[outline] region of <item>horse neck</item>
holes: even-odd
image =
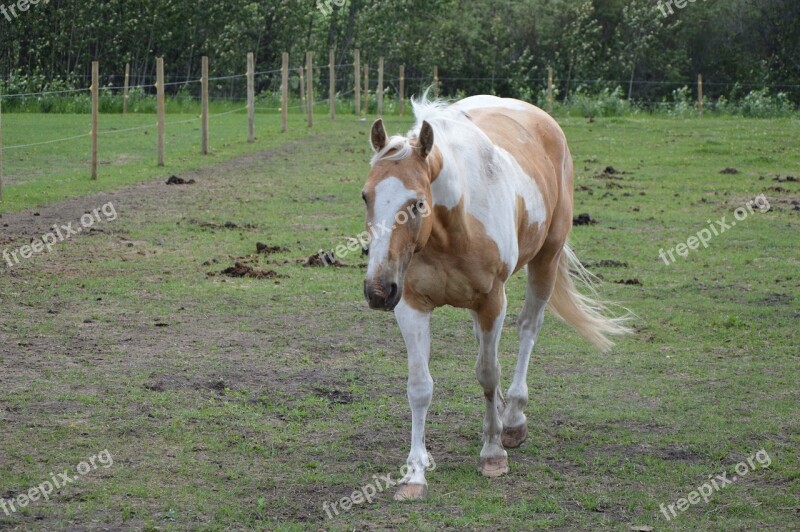
[[[467,242],[460,242],[461,238],[467,240],[470,232],[467,213],[468,191],[462,176],[450,159],[451,164],[448,165],[447,153],[437,147],[431,155],[430,165],[438,165],[438,171],[433,174],[437,176],[431,184],[434,218],[430,244],[439,248],[461,248]]]

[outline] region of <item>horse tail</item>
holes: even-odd
[[[608,337],[628,334],[634,331],[626,325],[632,317],[629,311],[624,316],[614,317],[609,315],[608,304],[598,299],[594,284],[595,276],[586,270],[569,246],[564,244],[553,292],[549,301],[549,307],[554,314],[574,328],[580,334],[603,352],[608,352],[614,344]],[[575,284],[584,286],[591,295],[583,295]]]

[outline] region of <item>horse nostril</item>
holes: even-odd
[[[397,294],[398,287],[396,283],[391,283],[390,288],[389,294],[387,298],[387,301],[392,301],[395,297]]]

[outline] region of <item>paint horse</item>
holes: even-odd
[[[530,355],[542,324],[545,305],[603,351],[613,346],[608,337],[629,332],[624,317],[608,317],[604,304],[580,293],[575,285],[588,281],[588,274],[567,244],[573,214],[573,163],[564,133],[548,114],[527,102],[479,95],[451,104],[426,99],[413,102],[416,124],[407,136],[388,137],[381,119],[372,125],[371,142],[375,153],[362,195],[367,207],[367,224],[371,237],[364,293],[371,309],[393,310],[408,351],[407,395],[412,413],[411,447],[406,472],[394,499],[422,499],[428,494],[425,472],[432,464],[424,439],[426,416],[432,398],[433,382],[429,369],[431,313],[436,307],[449,305],[470,310],[479,347],[475,373],[484,393],[486,408],[479,470],[486,477],[497,477],[509,471],[506,448],[518,447],[528,435],[524,410],[529,399],[526,378]],[[505,284],[513,273],[525,267],[527,274],[527,293],[519,321],[519,352],[513,379],[505,397],[501,394],[498,346],[507,308]]]

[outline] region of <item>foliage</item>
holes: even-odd
[[[599,117],[622,116],[627,114],[631,111],[631,107],[628,101],[623,98],[621,87],[617,87],[612,90],[606,88],[602,89],[600,93],[596,95],[589,94],[584,87],[579,87],[569,101],[569,116]]]
[[[800,55],[800,4],[794,0],[738,0],[691,3],[666,18],[650,0],[519,0],[514,2],[437,0],[399,0],[330,2],[331,10],[319,9],[315,1],[278,0],[197,2],[193,0],[54,0],[36,5],[10,21],[0,18],[0,72],[5,92],[44,90],[54,83],[65,83],[71,87],[88,87],[91,60],[100,60],[103,85],[120,85],[126,62],[131,64],[133,85],[153,84],[155,56],[165,57],[167,82],[199,78],[200,57],[208,54],[215,75],[243,74],[246,51],[255,51],[258,71],[279,70],[282,52],[289,52],[292,68],[300,67],[305,50],[313,51],[318,65],[325,65],[329,48],[335,49],[335,60],[350,84],[354,48],[361,49],[363,63],[376,64],[378,57],[386,57],[387,79],[404,63],[410,93],[417,93],[431,81],[433,65],[439,66],[443,93],[488,93],[534,99],[543,86],[548,65],[554,68],[560,96],[567,99],[584,80],[607,79],[622,87],[624,96],[651,102],[669,97],[676,81],[689,82],[702,72],[709,82],[705,90],[712,101],[722,95],[732,98],[735,85],[762,87],[782,85],[789,101],[800,102],[800,72],[795,59]],[[258,90],[277,90],[275,76],[258,77]],[[327,77],[318,71],[318,83],[324,87]]]

